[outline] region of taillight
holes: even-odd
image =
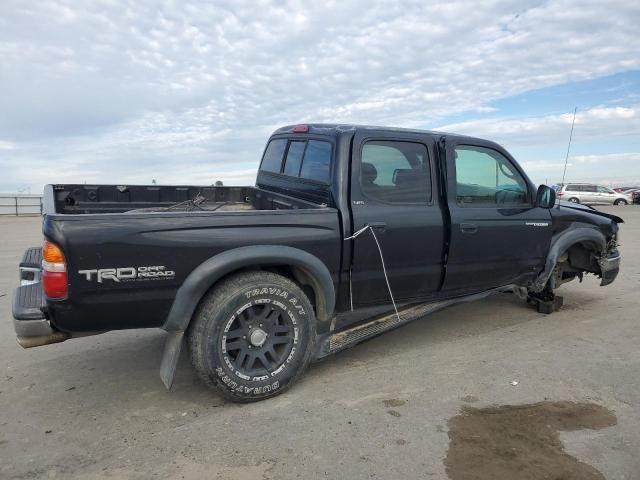
[[[64,255],[58,246],[46,240],[44,241],[42,252],[42,287],[46,298],[57,299],[65,298],[68,293],[68,280],[66,266],[66,261]]]
[[[293,133],[308,133],[309,131],[309,126],[307,125],[297,125],[293,127]]]
[[[556,197],[558,197],[558,198],[563,196],[563,192],[556,192]]]

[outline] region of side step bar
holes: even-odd
[[[393,312],[347,329],[331,334],[321,342],[317,358],[319,359],[356,345],[362,342],[399,327],[447,307],[457,304],[481,299],[493,293],[495,290],[488,291],[432,303],[427,303],[409,306],[399,310],[399,315]]]

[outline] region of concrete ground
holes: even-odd
[[[560,433],[567,452],[599,470],[608,479],[640,479],[640,207],[607,207],[628,220],[622,227],[623,268],[615,284],[601,289],[593,277],[561,287],[566,307],[551,316],[541,315],[510,294],[499,294],[479,302],[453,307],[361,345],[315,366],[286,394],[253,405],[226,404],[198,381],[186,358],[182,358],[173,392],[166,391],[157,375],[165,336],[163,332],[138,330],[111,333],[28,350],[21,349],[15,342],[10,310],[11,292],[17,282],[17,265],[24,248],[41,243],[39,218],[0,218],[0,478],[54,478],[77,479],[146,478],[225,479],[316,478],[447,479],[443,462],[448,448],[447,421],[472,399],[475,406],[529,403],[544,400],[594,402],[613,410],[619,423],[609,428]]]

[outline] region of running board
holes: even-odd
[[[398,315],[394,312],[385,315],[374,319],[366,323],[329,335],[321,344],[317,358],[321,358],[338,352],[418,319],[452,305],[481,299],[496,291],[492,289],[488,291],[432,303],[413,305],[399,310]]]

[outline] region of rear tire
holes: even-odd
[[[614,205],[618,206],[621,205],[626,205],[629,203],[626,200],[622,199],[617,199],[614,203]]]
[[[580,204],[580,200],[576,197],[570,197],[568,201],[572,203]]]
[[[293,282],[287,278],[270,272],[260,271],[238,273],[224,281],[207,294],[197,309],[188,331],[188,344],[192,363],[201,379],[229,400],[236,402],[249,402],[261,400],[282,393],[303,373],[309,364],[314,350],[316,338],[315,317],[312,306],[303,291]]]

